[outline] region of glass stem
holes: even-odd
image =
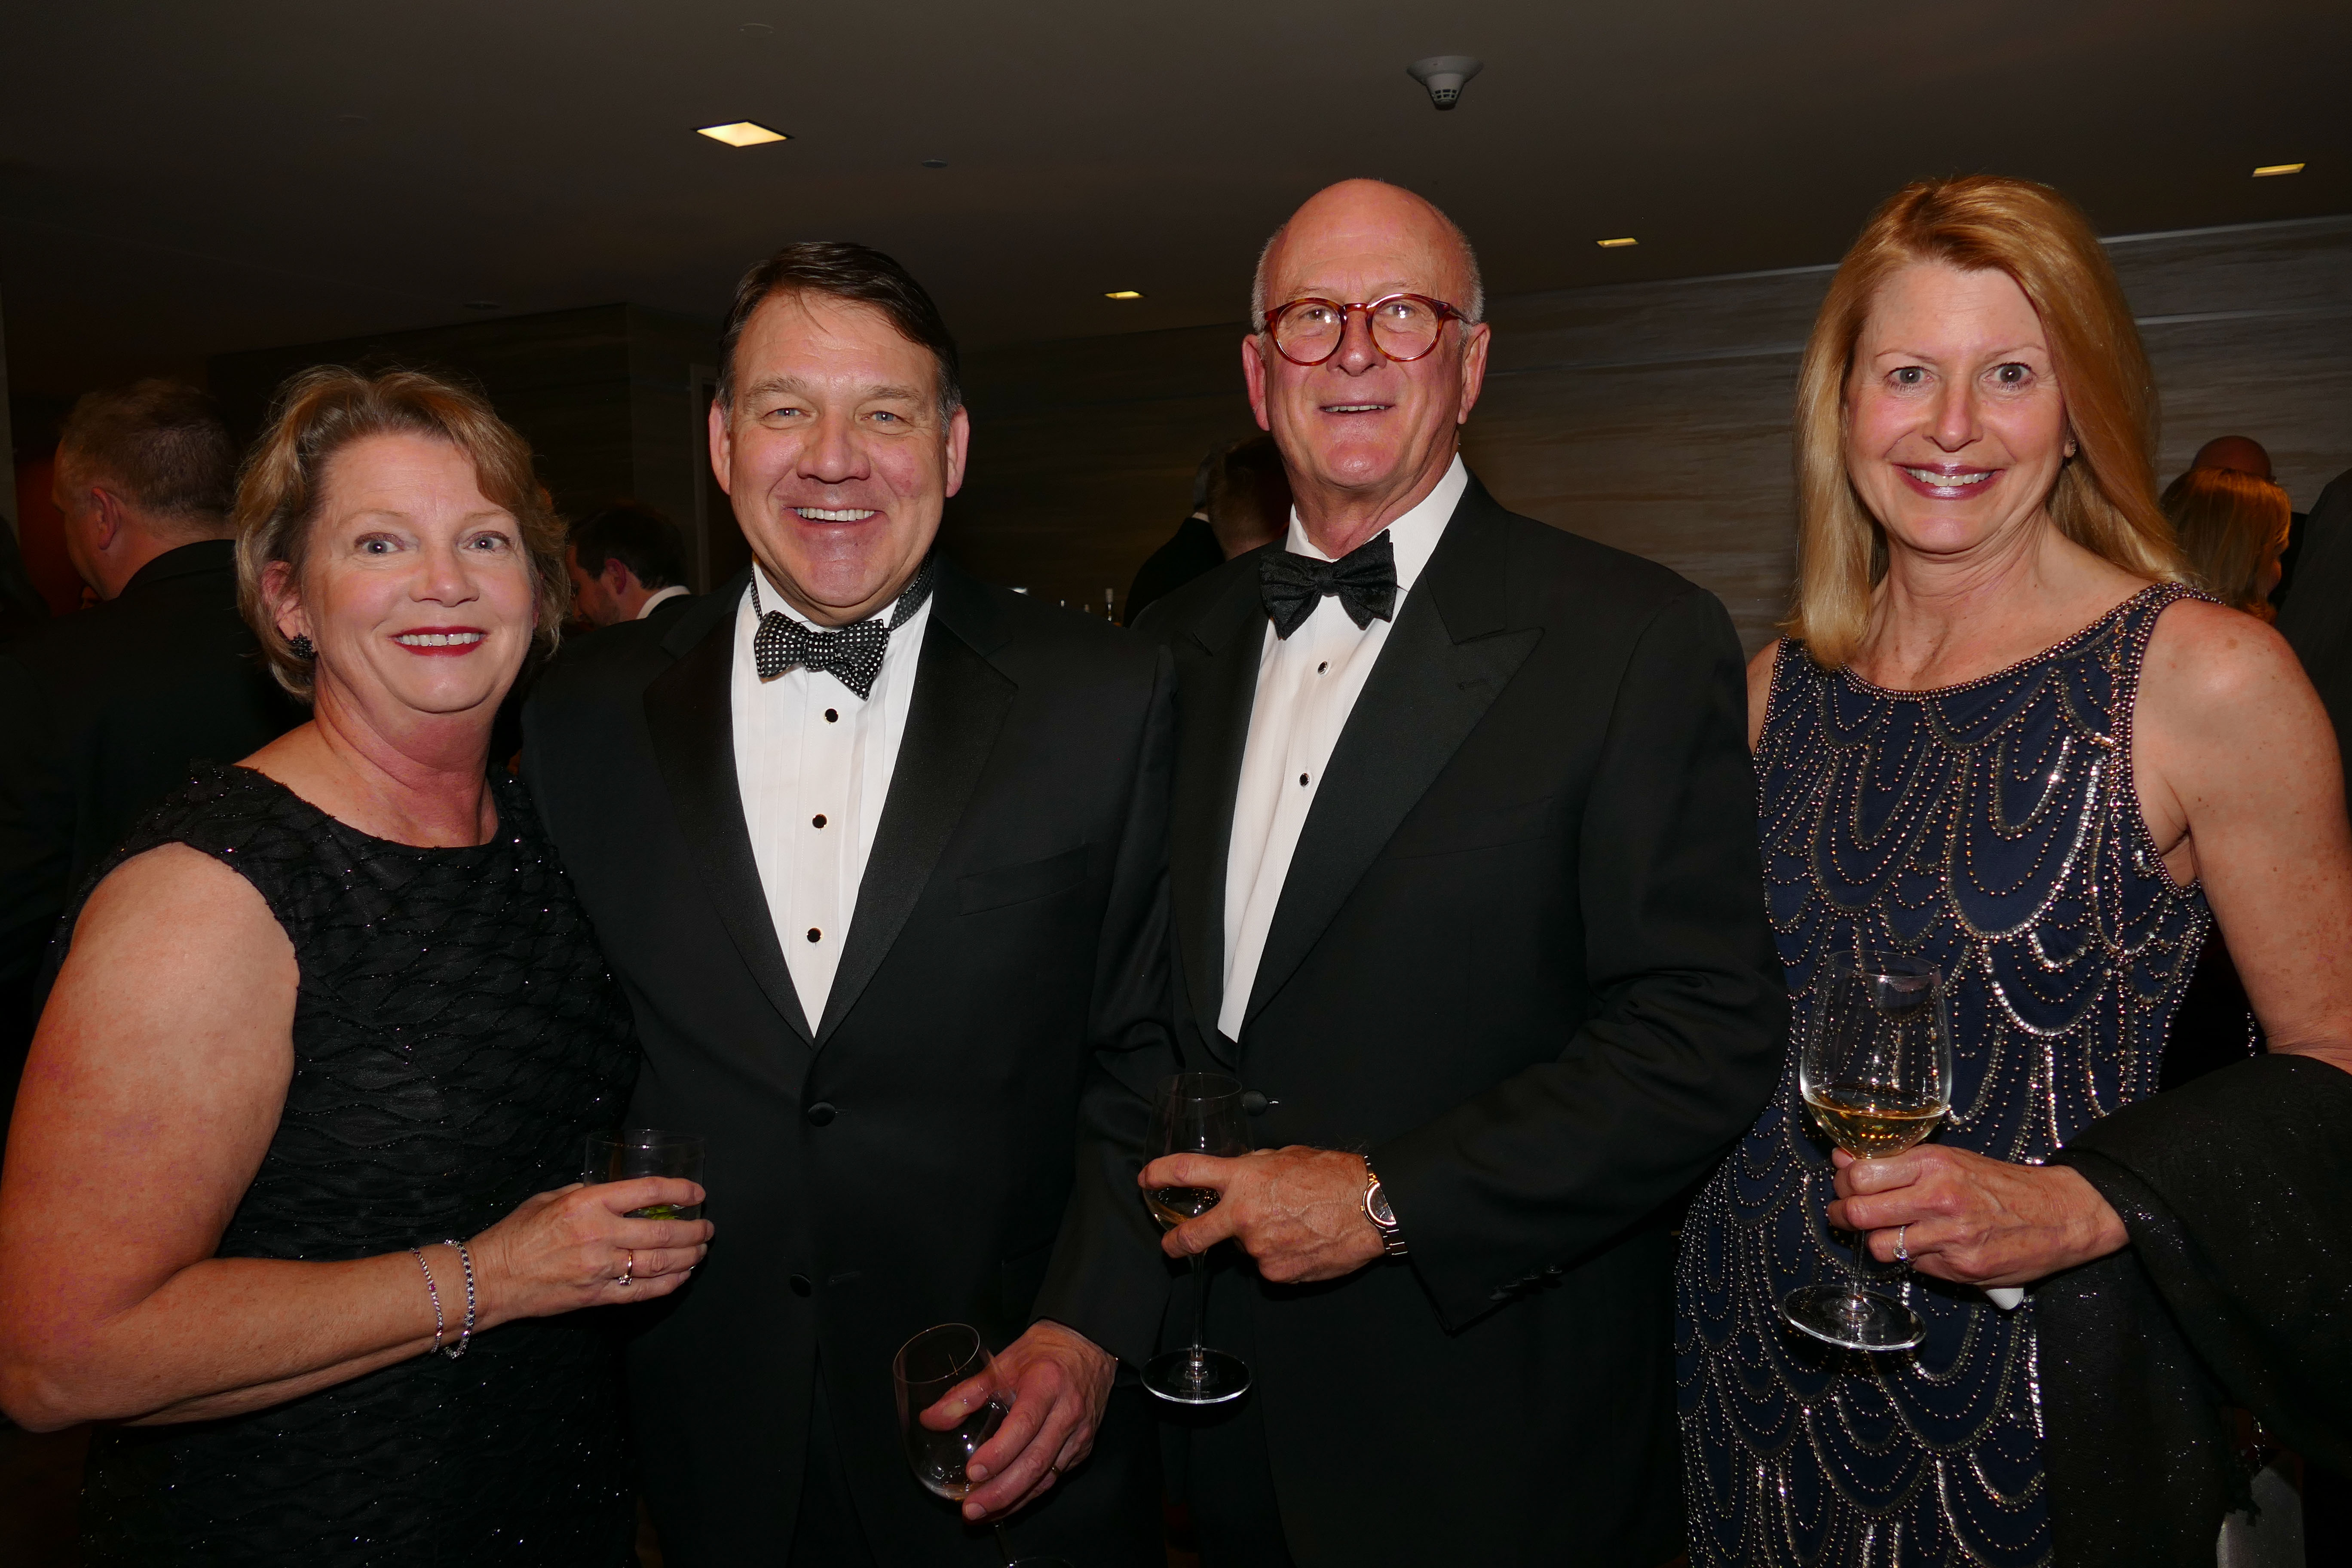
[[[1846,1265],[1846,1272],[1853,1280],[1853,1294],[1858,1301],[1864,1295],[1870,1295],[1870,1277],[1863,1273],[1863,1267],[1870,1258],[1870,1233],[1865,1229],[1856,1229],[1853,1233],[1853,1261]]]
[[[1205,1264],[1205,1255],[1195,1253],[1190,1262],[1195,1287],[1195,1327],[1189,1356],[1189,1370],[1194,1381],[1198,1382],[1202,1374],[1205,1360],[1205,1318],[1209,1279]]]
[[[1864,1261],[1868,1234],[1866,1230],[1857,1229],[1853,1232],[1853,1254],[1850,1259],[1843,1259],[1849,1280],[1849,1294],[1857,1299],[1866,1294],[1866,1278],[1864,1272]]]
[[[1003,1523],[1000,1521],[993,1525],[994,1540],[1005,1568],[1015,1568],[1015,1560],[1011,1550]]]

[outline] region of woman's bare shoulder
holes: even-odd
[[[2200,726],[2209,723],[2231,728],[2273,718],[2306,718],[2305,698],[2315,710],[2317,702],[2298,658],[2273,627],[2252,616],[2207,600],[2183,598],[2164,608],[2149,636],[2141,680],[2142,705],[2158,714]]]
[[[169,842],[130,858],[99,881],[75,921],[69,961],[103,959],[110,964],[130,963],[151,977],[197,976],[239,958],[265,963],[280,957],[291,963],[291,944],[260,893],[245,878],[213,857],[184,844]]]

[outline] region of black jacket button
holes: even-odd
[[[830,1102],[818,1100],[806,1108],[805,1116],[811,1124],[821,1127],[831,1124],[837,1114],[837,1108]]]
[[[790,1276],[788,1281],[789,1288],[796,1297],[806,1298],[812,1294],[813,1287],[811,1281],[804,1276],[796,1273]]]

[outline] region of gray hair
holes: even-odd
[[[1465,324],[1475,325],[1484,321],[1485,297],[1482,274],[1474,247],[1459,226],[1432,204],[1431,208],[1459,248],[1470,282],[1465,301],[1449,301],[1464,311]],[[1266,240],[1259,252],[1253,277],[1248,323],[1252,335],[1263,331],[1267,306],[1265,287],[1267,260],[1289,227],[1287,219]]]

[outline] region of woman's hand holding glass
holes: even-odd
[[[1887,1158],[1857,1161],[1842,1150],[1833,1152],[1838,1199],[1828,1206],[1829,1222],[1841,1229],[1867,1231],[1870,1254],[1882,1262],[1897,1261],[1899,1252],[1919,1274],[1984,1289],[2021,1286],[2121,1249],[2129,1238],[2115,1210],[2082,1175],[2066,1166],[2012,1163],[1942,1145],[1923,1145]]]
[[[691,1209],[706,1201],[701,1184],[679,1178],[650,1176],[590,1185],[574,1185],[534,1195],[469,1243],[478,1283],[480,1331],[505,1321],[554,1315],[582,1308],[658,1298],[677,1289],[706,1254],[714,1228],[709,1220],[632,1218],[629,1212],[662,1205]]]

